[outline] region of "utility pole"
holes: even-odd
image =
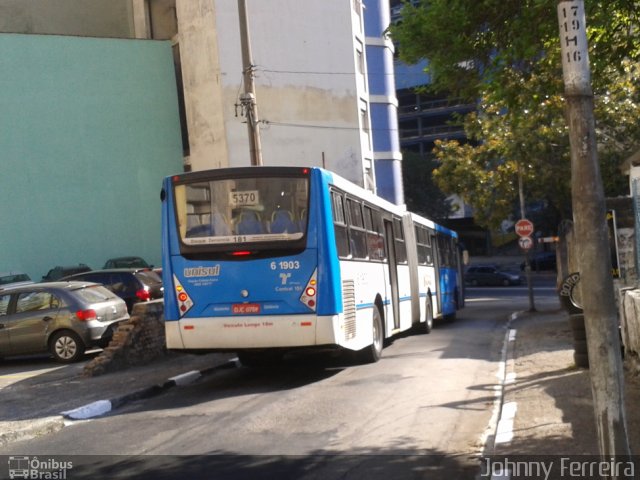
[[[255,166],[259,166],[263,165],[259,127],[259,123],[255,91],[254,78],[254,71],[249,34],[249,26],[246,5],[246,0],[238,0],[238,6],[242,55],[243,67],[244,92],[240,97],[243,113],[246,118],[248,129],[251,161],[251,165]]]
[[[531,274],[530,249],[525,249],[525,271],[528,291],[529,303],[529,312],[535,312],[536,310],[534,300],[532,280]],[[518,185],[521,219],[525,219],[526,215],[523,180],[522,163],[518,160]]]
[[[586,27],[584,0],[558,0],[557,7],[560,35],[564,83],[571,151],[572,193],[576,256],[580,274],[580,284],[587,338],[591,383],[597,432],[602,459],[608,461],[613,457],[630,457],[624,405],[624,382],[618,326],[618,316],[615,302],[607,226],[604,193],[597,156],[595,130]],[[613,471],[609,478],[619,478]]]

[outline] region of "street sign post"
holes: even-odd
[[[522,218],[516,222],[515,227],[515,232],[518,236],[523,237],[530,237],[534,230],[534,226],[532,222],[528,219]]]

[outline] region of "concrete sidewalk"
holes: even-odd
[[[223,354],[191,355],[170,353],[144,366],[133,367],[119,372],[91,377],[83,376],[83,363],[74,364],[8,385],[1,390],[0,429],[0,447],[16,441],[26,440],[63,429],[67,420],[61,413],[81,409],[90,416],[97,414],[103,414],[128,402],[157,395],[183,381],[189,381],[216,369],[236,365],[228,363],[235,355]],[[70,415],[73,419],[81,419],[84,412],[80,411]]]
[[[563,310],[547,312],[521,313],[510,324],[502,414],[495,440],[494,455],[599,455],[589,370],[576,367],[573,358],[573,341],[567,313]],[[632,453],[640,453],[640,381],[636,373],[625,371],[625,398],[628,432]]]

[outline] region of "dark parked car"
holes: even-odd
[[[537,252],[530,257],[530,261],[531,269],[535,271],[552,270],[557,270],[557,261],[555,252]],[[525,261],[521,265],[521,270],[525,270]]]
[[[517,285],[521,284],[522,280],[519,274],[506,271],[495,265],[477,265],[469,267],[465,274],[465,283],[475,286],[484,285],[500,285],[502,286]]]
[[[102,270],[95,270],[88,272],[65,277],[64,280],[80,280],[98,283],[103,285],[121,298],[125,300],[129,312],[131,312],[135,304],[140,302],[163,298],[163,287],[161,278],[153,270],[147,269],[104,269]]]
[[[125,302],[101,285],[84,282],[55,282],[51,283],[33,283],[29,285],[0,288],[0,357],[50,352],[57,361],[67,363],[79,360],[87,349],[96,346],[104,347],[110,340],[116,324],[129,318]]]
[[[113,258],[106,261],[102,269],[123,268],[152,268],[153,266],[148,264],[143,258],[134,256],[123,257]]]
[[[0,273],[0,288],[11,286],[16,286],[30,284],[34,283],[28,275],[22,272],[11,271],[13,272],[4,272]]]
[[[71,275],[78,273],[86,272],[92,269],[86,265],[82,263],[81,264],[70,266],[57,266],[49,270],[47,274],[41,278],[43,282],[50,282],[57,281],[62,278]]]

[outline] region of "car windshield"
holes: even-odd
[[[190,246],[235,244],[249,242],[265,242],[298,240],[303,237],[306,229],[306,219],[308,200],[308,181],[306,177],[264,177],[248,178],[244,178],[203,181],[187,184],[179,184],[175,186],[176,209],[180,237],[183,243]]]

